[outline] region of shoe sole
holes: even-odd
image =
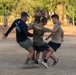
[[[48,69],[50,67],[46,66],[42,61],[41,63],[44,67]]]

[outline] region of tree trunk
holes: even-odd
[[[72,20],[73,18],[73,27],[74,25],[74,14]]]

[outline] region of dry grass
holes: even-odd
[[[62,27],[64,31],[64,34],[67,35],[74,35],[72,36],[76,35],[76,26],[68,25],[63,26],[65,25],[62,26]],[[49,22],[45,27],[52,29],[53,28],[53,24],[49,24]]]
[[[76,34],[76,26],[68,25],[64,25],[66,26],[62,26],[63,30],[64,30],[64,34],[67,35],[71,35],[75,36]],[[53,27],[53,24],[48,22],[48,23],[45,27],[49,28],[50,29],[54,28]],[[4,26],[0,25],[0,33],[3,33],[3,27]],[[30,32],[32,32],[31,30]],[[13,31],[14,33],[14,30]]]

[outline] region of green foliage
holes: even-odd
[[[5,13],[7,15],[11,14],[12,10],[16,8],[17,5],[19,0],[13,0],[15,1],[11,0],[0,0],[0,15],[3,15]]]
[[[76,16],[76,3],[75,5],[76,1],[76,0],[0,0],[0,15],[4,15],[2,14],[6,13],[6,15],[14,14],[12,15],[16,17],[19,16],[22,11],[26,11],[30,14],[29,15],[33,16],[34,15],[34,11],[38,8],[40,8],[42,11],[44,9],[46,11],[55,11],[57,6],[58,3],[59,5],[59,3],[63,5],[63,12],[67,14],[65,15],[70,15],[71,17]]]

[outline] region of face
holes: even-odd
[[[46,22],[44,22],[43,25],[44,26],[48,23]]]
[[[58,19],[54,18],[52,18],[53,23],[56,24],[58,21]]]
[[[24,19],[25,23],[28,19],[28,16],[25,16]]]

